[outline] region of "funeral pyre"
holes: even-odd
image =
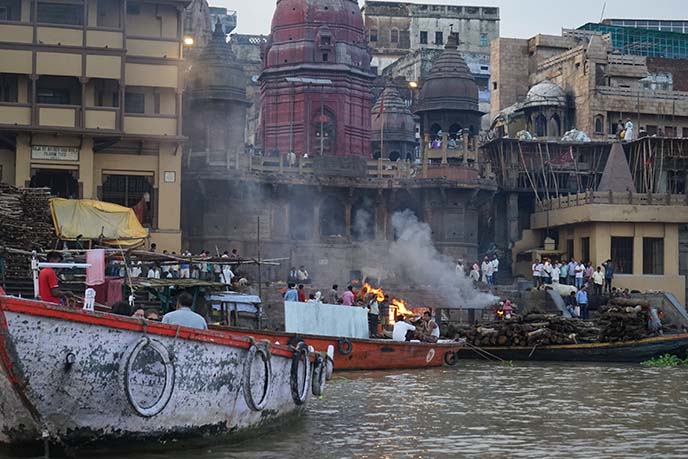
[[[389,319],[390,323],[394,324],[396,316],[401,315],[406,317],[415,315],[414,311],[413,311],[407,307],[407,303],[403,299],[395,298],[390,295]],[[361,288],[360,293],[367,296],[368,294],[375,295],[378,302],[384,301],[385,297],[385,292],[381,287],[377,288],[373,287],[366,281]]]
[[[0,247],[8,247],[16,249],[30,250],[53,247],[56,238],[49,207],[50,190],[46,188],[19,188],[0,183]],[[28,278],[30,274],[30,264],[29,259],[26,255],[9,253],[0,253],[3,258],[6,271],[5,276],[9,278]]]
[[[464,338],[471,344],[478,346],[525,346],[574,344],[600,342],[613,342],[638,340],[656,335],[648,329],[649,308],[648,301],[620,298],[611,300],[608,305],[600,306],[599,312],[594,320],[569,319],[560,315],[540,313],[536,311],[523,316],[480,324],[473,327],[458,328],[454,330],[456,337]]]

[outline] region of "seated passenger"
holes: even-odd
[[[416,327],[407,322],[403,316],[400,315],[396,317],[396,323],[394,324],[392,338],[395,341],[411,341],[407,334],[408,331],[415,331]]]
[[[431,343],[436,343],[440,336],[440,330],[438,325],[432,318],[431,311],[424,311],[421,325],[422,329],[421,330],[422,334],[421,341]]]
[[[166,324],[177,325],[205,330],[209,329],[208,328],[206,321],[202,316],[192,311],[193,299],[191,295],[185,292],[179,295],[177,305],[177,310],[164,315],[162,323]]]

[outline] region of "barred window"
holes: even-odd
[[[649,274],[660,275],[664,274],[664,242],[663,238],[643,238],[643,274]]]

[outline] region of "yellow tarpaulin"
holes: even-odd
[[[141,245],[148,236],[148,230],[143,227],[135,215],[133,209],[115,204],[94,200],[80,200],[57,198],[51,198],[50,203],[51,213],[57,235],[64,240],[75,240],[79,237],[84,240],[98,240],[102,238],[102,242],[107,245],[128,247]]]

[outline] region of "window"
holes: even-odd
[[[141,114],[145,113],[145,95],[142,93],[135,93],[125,92],[125,113],[130,113]]]
[[[392,29],[390,32],[390,39],[391,43],[398,43],[399,39],[399,31],[396,29]]]
[[[39,88],[37,92],[37,102],[40,104],[45,104],[70,105],[70,96],[69,89],[57,88]]]
[[[369,41],[372,42],[377,42],[378,40],[378,33],[377,29],[370,29],[369,36]]]
[[[664,242],[663,238],[643,238],[643,274],[649,274],[660,275],[664,274]]]
[[[7,21],[21,21],[21,0],[0,0],[0,20]]]
[[[18,100],[18,79],[17,75],[13,74],[0,74],[0,102],[5,102],[16,103]]]
[[[588,237],[585,237],[581,238],[581,262],[587,263],[591,261],[590,258],[590,238]]]
[[[323,53],[322,56],[322,61],[324,62],[328,62],[328,53]]]
[[[594,126],[595,134],[604,134],[604,124],[603,117],[601,116],[596,116]]]
[[[426,31],[421,31],[420,34],[420,44],[427,44],[428,42],[428,32]]]
[[[443,32],[439,31],[438,31],[436,32],[435,33],[435,44],[436,44],[440,45],[444,43],[443,36]]]
[[[320,40],[321,47],[322,46],[331,46],[331,37],[329,36],[322,36]]]
[[[673,138],[676,137],[676,128],[672,126],[666,126],[665,129],[665,136]]]
[[[153,177],[125,175],[108,175],[103,177],[104,181],[102,188],[102,200],[108,202],[132,208],[142,224],[151,224],[153,220],[152,217],[152,201],[153,188],[150,182]]]
[[[141,4],[131,3],[127,3],[127,15],[140,15],[141,8]]]
[[[97,26],[99,27],[120,28],[121,4],[119,0],[97,0]]]
[[[489,45],[488,37],[487,33],[480,33],[480,45],[481,47],[485,47]]]
[[[574,257],[574,240],[572,239],[567,239],[566,244],[566,248],[567,256],[569,259]]]
[[[160,110],[161,94],[157,92],[155,93],[154,94],[154,113],[156,114],[160,114]]]
[[[84,21],[84,6],[80,3],[57,3],[42,1],[38,3],[38,12],[37,19],[39,23],[50,24],[75,25],[83,25]]]
[[[495,80],[493,83],[493,90],[497,90],[498,88],[498,84]]]
[[[615,272],[621,274],[633,274],[633,237],[611,237],[611,257],[615,267]]]
[[[373,73],[374,75],[378,75],[378,67],[376,66],[372,66],[370,67],[371,73]]]

